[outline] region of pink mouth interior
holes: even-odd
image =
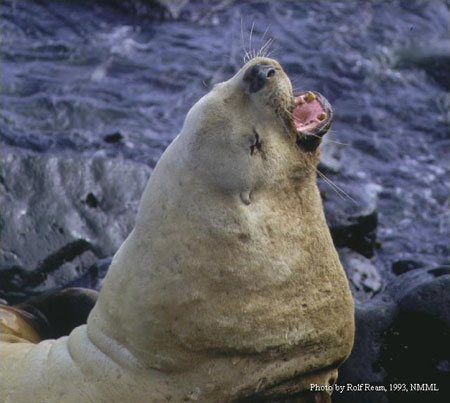
[[[295,125],[298,131],[303,131],[310,128],[314,126],[326,118],[326,113],[324,107],[316,97],[308,102],[308,96],[304,94],[296,97],[294,101],[296,106],[293,111],[293,116]]]

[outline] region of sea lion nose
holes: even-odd
[[[276,71],[273,65],[269,64],[255,64],[247,69],[244,75],[243,81],[248,85],[248,89],[250,93],[256,92],[262,89],[270,78],[275,75]]]

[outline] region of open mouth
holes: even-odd
[[[297,133],[297,144],[303,149],[307,151],[312,151],[316,149],[320,143],[323,136],[329,129],[333,116],[333,112],[331,107],[327,100],[320,94],[312,91],[294,95],[294,108],[292,112],[293,120]]]

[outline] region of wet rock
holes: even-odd
[[[84,240],[80,239],[68,244],[46,257],[43,261],[39,262],[31,271],[15,266],[0,270],[0,296],[4,298],[10,303],[18,303],[31,296],[38,295],[43,292],[60,288],[64,286],[74,279],[80,277],[87,268],[96,262],[98,258],[92,250],[92,246]]]
[[[386,300],[398,301],[406,295],[414,290],[418,285],[427,283],[434,280],[436,278],[440,276],[434,272],[434,268],[430,268],[428,269],[424,268],[420,269],[412,270],[401,275],[400,275],[392,281],[387,284],[383,292],[382,296],[383,300],[388,301]]]
[[[97,301],[99,293],[93,290],[81,288],[69,288],[63,290],[45,294],[40,296],[28,299],[25,303],[17,305],[17,308],[30,314],[33,320],[34,328],[38,330],[41,339],[55,339],[69,334],[76,327],[86,323],[89,314]]]
[[[128,12],[135,14],[141,17],[160,19],[171,19],[175,20],[186,14],[191,15],[193,7],[190,7],[190,0],[148,0],[144,1],[140,0],[110,0],[106,3],[112,4],[119,9]],[[206,8],[217,8],[226,6],[227,2],[223,4],[219,1],[209,0],[199,3],[200,7],[202,5]]]
[[[369,301],[357,303],[355,312],[356,318],[356,332],[355,345],[350,357],[341,368],[338,384],[348,384],[368,383],[385,385],[403,383],[409,388],[411,384],[427,385],[436,384],[437,392],[374,392],[361,392],[334,394],[333,401],[350,403],[363,401],[376,403],[389,402],[404,402],[413,403],[450,401],[450,342],[450,273],[443,268],[416,270],[401,275],[390,284],[382,294]]]
[[[450,401],[450,372],[447,365],[450,359],[450,275],[445,275],[418,286],[398,300],[399,314],[393,324],[386,333],[380,356],[380,361],[387,373],[386,383],[427,384],[435,384],[440,391],[426,394],[426,402],[439,402]],[[424,402],[424,393],[394,395],[397,402]]]
[[[124,137],[120,132],[114,132],[116,133],[109,134],[104,136],[103,139],[106,143],[116,143],[121,141]]]
[[[88,158],[74,158],[8,153],[1,156],[2,176],[0,183],[0,210],[2,237],[0,263],[1,289],[6,300],[10,297],[19,298],[21,292],[26,294],[33,287],[40,292],[74,280],[79,277],[100,258],[114,254],[133,227],[139,201],[151,170],[145,165],[119,160],[110,160],[98,157]]]
[[[342,163],[341,156],[341,152],[343,145],[336,142],[335,140],[335,136],[332,135],[332,133],[328,133],[320,147],[321,150],[319,166],[318,168],[323,172],[337,172],[341,169]]]
[[[118,9],[124,13],[131,13],[143,17],[159,19],[169,18],[173,18],[176,16],[172,16],[170,9],[171,1],[167,2],[170,4],[166,6],[163,1],[153,0],[144,1],[140,0],[109,0],[105,2],[109,5],[111,5]],[[188,0],[182,0],[179,2],[181,7]],[[176,9],[173,11],[177,11]]]
[[[354,297],[360,301],[367,300],[380,291],[382,287],[382,279],[377,269],[370,260],[361,255],[346,248],[338,250],[341,262],[346,272],[348,278],[350,282],[350,286]]]
[[[396,304],[392,301],[388,303],[380,300],[374,301],[372,300],[362,304],[356,304],[355,309],[355,321],[356,325],[354,346],[351,354],[348,360],[342,366],[339,371],[338,385],[344,385],[351,384],[356,385],[366,383],[383,384],[387,375],[385,369],[379,364],[381,351],[385,337],[385,333],[393,324],[397,315],[398,310]],[[333,393],[333,402],[352,403],[359,403],[363,401],[369,403],[385,403],[389,402],[387,395],[383,393],[375,392],[356,392],[344,391],[342,394],[338,393]]]
[[[421,68],[431,77],[445,89],[450,90],[450,41],[438,41],[427,46],[415,48],[407,49],[399,53],[399,56],[395,67],[402,68]]]
[[[448,265],[444,265],[438,266],[428,270],[428,272],[436,277],[439,277],[445,275],[450,275],[450,264]]]
[[[418,262],[413,260],[396,260],[392,265],[392,272],[397,275],[399,275],[418,268],[424,267],[426,265],[422,262]]]
[[[368,258],[373,257],[376,244],[376,230],[378,222],[377,206],[378,194],[381,188],[377,185],[372,183],[364,184],[349,181],[345,183],[346,192],[350,197],[339,195],[321,185],[321,189],[325,189],[324,202],[325,213],[330,230],[336,247],[342,248],[347,247],[359,253]]]
[[[83,275],[67,285],[70,287],[81,287],[94,289],[99,291],[101,288],[102,282],[112,261],[112,256],[99,260],[90,267]]]

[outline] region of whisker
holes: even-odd
[[[337,131],[333,128],[331,128],[329,129],[329,133],[331,133],[333,135],[338,136],[338,135]],[[349,143],[348,145],[350,145]]]
[[[263,34],[261,38],[260,39],[259,44],[261,44],[263,42],[266,35],[270,27],[270,24],[269,24]],[[258,56],[261,56],[262,53],[261,52],[263,47],[260,47],[260,49],[258,53]]]
[[[330,180],[321,172],[315,167],[313,166],[314,169],[317,173],[331,188],[341,199],[345,200],[345,197],[341,193],[339,188],[337,188],[335,184]]]
[[[349,146],[352,144],[347,143],[343,143],[338,141],[327,138],[326,142],[331,142],[336,144],[345,146]],[[321,139],[323,138],[323,134],[322,136],[312,133],[311,133],[307,135],[310,136],[312,136]]]
[[[293,118],[294,117],[293,112],[290,111],[285,109],[284,111],[283,109],[284,113],[285,113],[289,116]]]
[[[276,49],[271,50],[273,51],[268,52],[265,56],[265,57],[269,57],[276,52]]]
[[[286,131],[288,137],[290,137],[291,131],[287,125],[285,121],[282,116],[278,113],[278,115]]]
[[[266,53],[270,47],[274,40],[273,38],[269,38],[266,42],[261,48],[259,52],[260,55],[264,57],[265,57]]]
[[[273,39],[275,38],[270,38],[270,40],[264,50],[264,53],[267,57],[270,48],[273,44],[275,40]]]
[[[249,56],[245,46],[244,36],[243,31],[243,19],[241,14],[241,42],[244,52],[243,60],[244,64],[249,60],[248,58]]]
[[[340,145],[345,146],[349,146],[352,144],[346,143],[344,143],[339,141],[333,140],[329,138],[328,137],[326,141],[329,142]]]
[[[335,191],[338,196],[345,200],[345,196],[346,197],[356,205],[359,205],[359,203],[355,201],[352,197],[337,185],[316,167],[312,165],[312,166],[319,176]]]
[[[293,86],[293,92],[296,93],[303,93],[308,91],[303,87],[301,87]]]
[[[261,45],[260,52],[264,52],[269,45],[270,47],[270,44],[273,40],[273,38],[269,38],[263,45],[262,47]]]
[[[250,32],[249,39],[249,47],[251,58],[253,58],[256,56],[253,54],[252,45],[252,38],[255,22],[253,21]]]

